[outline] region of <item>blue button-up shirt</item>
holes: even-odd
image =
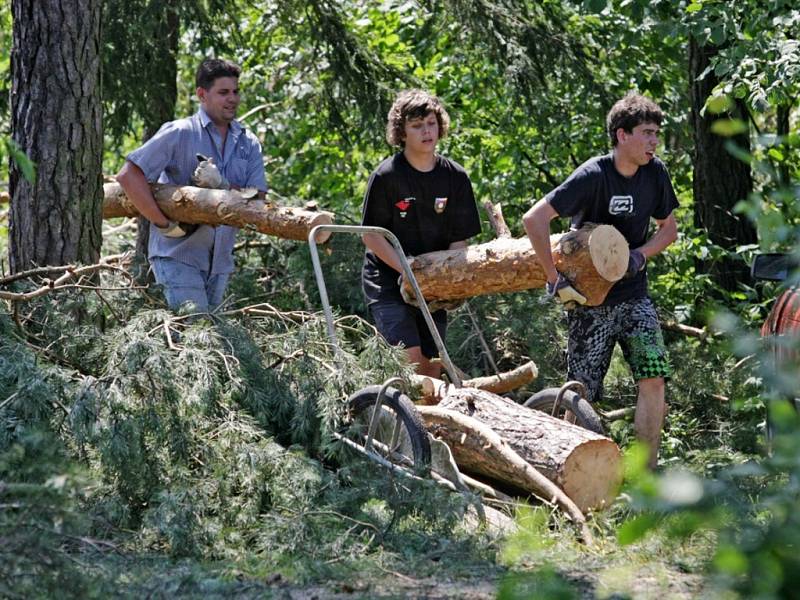
[[[241,187],[253,187],[261,191],[268,190],[259,140],[236,120],[230,123],[223,151],[221,135],[202,107],[194,116],[166,123],[142,146],[125,157],[140,168],[148,181],[190,186],[192,174],[199,163],[195,155],[199,153],[213,158],[223,176],[232,184]],[[201,225],[192,235],[182,238],[166,238],[151,223],[148,253],[152,257],[168,257],[212,274],[229,273],[233,271],[233,247],[237,229],[232,227]]]

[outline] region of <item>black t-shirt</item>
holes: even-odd
[[[627,240],[631,249],[638,248],[647,241],[651,217],[660,220],[668,217],[678,204],[666,166],[657,158],[653,158],[647,165],[639,167],[636,173],[630,178],[621,175],[614,166],[613,154],[591,158],[575,170],[564,182],[544,198],[561,217],[572,216],[572,228],[578,228],[587,222],[614,225]],[[603,304],[610,305],[647,295],[647,282],[646,269],[633,277],[622,279],[613,286]]]
[[[406,255],[411,256],[448,249],[451,243],[467,239],[481,232],[480,221],[470,180],[465,170],[455,162],[437,155],[435,167],[430,172],[421,172],[412,167],[401,152],[383,161],[371,175],[365,195],[361,225],[384,227],[396,235]],[[386,298],[400,298],[397,272],[367,249],[362,274],[362,283],[369,303]]]

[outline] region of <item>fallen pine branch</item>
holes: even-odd
[[[37,289],[30,292],[12,292],[0,290],[0,299],[15,301],[28,301],[52,292],[67,289],[109,290],[136,289],[145,289],[140,286],[136,286],[133,278],[122,265],[130,261],[130,254],[103,257],[99,263],[81,266],[69,265],[58,267],[42,267],[19,273],[0,279],[0,287],[25,278],[31,278],[50,273],[61,274],[54,279],[45,279],[45,283]],[[122,274],[130,281],[130,285],[122,288],[109,288],[83,283],[89,276],[104,270],[117,272]]]
[[[501,394],[532,382],[538,375],[538,368],[532,360],[512,370],[494,375],[462,380],[462,387],[479,389],[497,394]],[[456,388],[442,380],[427,376],[411,375],[412,382],[418,389],[420,402],[424,404],[436,404]]]

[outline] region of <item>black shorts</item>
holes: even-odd
[[[378,330],[390,345],[403,345],[406,349],[419,346],[423,355],[428,358],[434,358],[439,356],[438,350],[422,313],[419,309],[400,300],[380,300],[370,305],[370,310]],[[441,338],[445,340],[447,324],[447,313],[444,309],[432,313],[434,322]]]

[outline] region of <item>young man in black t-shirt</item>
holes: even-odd
[[[438,98],[420,90],[409,90],[399,94],[388,114],[387,140],[391,145],[401,147],[402,151],[383,161],[371,175],[365,195],[362,224],[386,228],[397,236],[407,256],[467,246],[466,240],[480,232],[480,223],[470,180],[462,166],[435,153],[437,142],[446,135],[449,127],[449,117]],[[377,328],[390,344],[404,345],[410,361],[417,364],[417,373],[438,377],[441,367],[430,361],[438,352],[420,310],[406,303],[401,296],[398,278],[402,272],[402,266],[391,244],[379,234],[367,234],[362,237],[367,248],[362,273],[362,285]],[[445,337],[447,318],[446,310],[437,310],[432,315],[441,337]]]
[[[587,400],[594,402],[602,397],[602,386],[615,344],[619,342],[639,389],[635,420],[636,435],[650,447],[649,465],[655,468],[665,412],[664,383],[671,371],[656,312],[647,292],[646,260],[665,250],[677,237],[677,227],[673,212],[678,204],[667,170],[655,154],[663,113],[655,103],[641,95],[630,93],[613,106],[607,117],[607,127],[613,147],[611,154],[592,158],[579,167],[559,186],[536,203],[525,215],[523,221],[535,252],[546,274],[548,293],[569,306],[579,306],[567,311],[569,328],[568,355],[568,378],[580,380],[587,388]],[[627,275],[612,287],[604,303],[597,307],[580,306],[587,301],[555,267],[550,248],[550,220],[559,217],[570,217],[573,229],[589,222],[614,225],[629,243],[630,257]],[[651,218],[656,224],[656,232],[648,238]]]

